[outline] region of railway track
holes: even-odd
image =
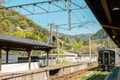
[[[58,76],[60,75],[57,75],[52,77],[48,80],[71,80],[71,78],[75,77],[74,80],[75,80],[80,76],[82,76],[86,74],[91,70],[97,69],[98,67],[96,65],[95,67],[91,67],[78,71],[71,73]]]
[[[104,80],[105,76],[101,77],[100,76],[105,72],[101,72],[101,70],[99,73],[94,75],[87,80]]]

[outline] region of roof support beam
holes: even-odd
[[[106,25],[101,24],[102,26],[107,28],[120,30],[120,28],[114,26]]]
[[[106,0],[101,0],[102,5],[106,15],[107,19],[110,25],[112,23],[112,19],[110,15],[110,14]]]

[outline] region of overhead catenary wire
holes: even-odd
[[[80,20],[79,18],[73,11],[72,13],[73,15],[77,20],[82,22],[81,18]]]
[[[74,11],[73,13],[71,9],[70,11],[69,11],[68,12],[68,24],[70,28],[70,29],[75,28],[75,25],[74,27],[71,27],[71,14],[69,13],[72,13],[75,17],[77,19],[80,21],[83,21],[80,19],[79,18],[75,13],[74,15]],[[71,1],[70,2],[76,6],[80,7],[81,9],[82,7]],[[65,4],[68,9],[69,10],[69,7],[70,9],[69,5],[67,5]],[[77,27],[78,27],[77,25],[76,28]],[[70,3],[70,5],[71,5],[71,4]]]
[[[75,25],[76,24],[78,24],[76,26],[72,26],[71,29],[84,27],[84,26],[89,24],[90,23],[95,22],[93,21],[89,21],[87,22],[77,23],[71,23]],[[69,24],[59,24],[59,26],[64,26]],[[62,29],[69,30],[68,28],[59,27]]]
[[[24,10],[27,11],[28,13],[25,14],[22,14],[23,16],[29,16],[29,15],[47,14],[47,13],[62,12],[62,11],[68,11],[69,10],[64,7],[63,9],[62,7],[60,8],[60,5],[59,4],[55,4],[55,2],[51,2],[49,1],[49,3],[54,5],[55,4],[57,8],[59,8],[59,10],[52,10],[50,11],[49,9],[42,8],[40,5],[42,5],[42,4],[49,4],[46,2],[46,3],[43,3],[41,2],[42,4],[39,3],[38,5],[37,3],[27,4],[26,5],[24,4],[25,5],[9,6],[9,7],[3,7],[3,8],[0,8],[0,11],[1,9],[5,8],[5,9],[10,9],[10,8],[19,8],[19,9],[22,9],[22,7],[25,7],[25,6],[31,6],[31,5],[34,5],[35,8],[34,9],[36,9],[36,7],[39,7],[41,10],[43,10],[43,12],[38,12],[37,10],[36,12],[30,12],[29,9],[26,8]],[[79,10],[80,8],[71,8],[71,10]],[[56,3],[60,2],[61,0]],[[44,10],[43,10],[44,9]]]
[[[90,18],[91,15],[90,14],[85,12],[85,9],[83,9],[83,12],[81,11],[82,12],[78,11],[78,12],[83,15],[83,19],[84,18],[86,22],[88,21],[85,15],[89,15]],[[94,32],[92,30],[87,27],[89,26],[85,26],[85,28],[89,30],[90,32]],[[88,25],[90,25],[94,26],[93,23],[93,22]],[[84,15],[83,13],[84,11]]]
[[[0,10],[3,9],[16,8],[22,8],[22,7],[34,5],[35,8],[37,4],[38,5],[39,3],[39,6],[43,4],[48,4],[48,10],[47,8],[46,10],[50,12],[51,12],[53,11],[50,11],[50,8],[49,5],[50,7],[52,3],[54,5],[58,8],[63,10],[59,10],[62,11],[67,11],[67,9],[65,7],[63,8],[58,4],[54,4],[57,3],[58,3],[62,0],[53,0],[51,1],[46,1],[34,3],[25,4],[13,6],[4,7],[0,8]],[[72,8],[70,9],[76,10],[81,9],[77,7],[78,8]],[[71,5],[71,0],[70,3]],[[57,2],[56,3],[56,1],[57,1]],[[54,12],[55,12],[55,11],[54,10]],[[57,12],[57,11],[56,10],[56,12]],[[34,14],[35,14],[35,13],[34,12]]]
[[[13,6],[0,8],[1,9],[8,9],[12,8],[10,9],[16,8],[20,10],[21,10],[21,8],[28,12],[30,14],[20,14],[23,15],[27,16],[31,15],[44,14],[49,13],[60,12],[64,11],[68,11],[68,8],[69,6],[66,6],[66,3],[65,6],[67,7],[63,7],[56,3],[66,1],[64,0],[48,0],[50,1],[45,1],[41,2],[33,3],[26,4]],[[74,15],[73,16],[80,22],[82,22],[78,25],[73,26],[73,23],[70,21],[69,21],[67,25],[71,26],[71,29],[76,28],[81,28],[79,27],[86,25],[83,23],[88,22],[90,21],[85,21],[83,22],[79,17],[79,16],[74,13],[73,10],[78,10],[83,9],[83,10],[87,8],[84,8],[84,7],[80,5],[75,2],[72,1],[74,0],[70,0],[70,6],[71,4],[71,6],[69,10],[70,13],[73,13],[68,16]],[[59,10],[52,11],[51,7],[52,9],[51,5],[53,5],[57,7],[58,9]],[[36,7],[38,7],[44,11],[42,12],[38,12],[36,11],[37,12],[33,11],[36,10]],[[41,5],[43,5],[44,4],[48,4],[48,9],[44,8],[43,9]],[[30,11],[29,10],[28,8],[27,10],[27,6],[32,6],[33,9],[34,7],[34,10]],[[71,18],[70,16],[69,19],[67,20],[72,20],[70,18]],[[72,7],[73,5],[77,8]],[[84,14],[83,17],[85,18]],[[67,1],[69,1],[69,0],[66,0]],[[68,31],[68,28],[67,29]]]
[[[1,9],[19,8],[19,9],[22,9],[28,12],[28,14],[23,14],[24,16],[27,16],[28,15],[46,14],[46,13],[61,12],[61,11],[68,11],[71,12],[72,10],[79,10],[80,8],[82,9],[81,7],[79,7],[80,6],[75,3],[77,6],[76,8],[72,8],[72,7],[68,10],[69,9],[64,7],[64,8],[59,5],[59,4],[55,4],[58,3],[64,0],[50,0],[50,1],[35,2],[36,3],[22,4],[22,5],[16,5],[16,6],[8,6],[8,7],[3,7],[3,8],[0,8],[0,11]],[[34,10],[35,10],[35,7],[39,7],[40,9],[44,10],[44,12],[34,12],[34,11],[31,11],[29,9],[27,9],[27,7],[24,6],[31,6],[32,5],[32,7],[34,7]],[[52,11],[50,9],[51,8],[51,4],[56,6],[56,7],[59,8],[60,10],[54,10],[54,11]],[[48,9],[43,8],[40,5],[42,5],[42,4],[48,4]],[[69,3],[68,6],[74,3],[71,3],[71,0],[66,0]],[[38,5],[39,4],[39,5]],[[78,8],[79,7],[79,8]],[[69,22],[70,22],[70,21]]]
[[[98,29],[98,25],[100,24],[96,22],[95,19],[94,22],[90,23],[89,25],[90,25],[93,27],[92,29],[94,28],[96,30]],[[85,14],[85,15],[88,15],[88,17],[91,17],[92,15],[89,14],[89,13],[85,12],[85,10],[83,10]],[[85,18],[87,20],[87,18]],[[85,17],[87,17],[85,16]],[[96,29],[95,28],[96,28]]]

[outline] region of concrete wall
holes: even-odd
[[[28,64],[29,63],[17,63],[15,64],[3,64],[2,67],[2,71],[0,72],[14,72],[23,71],[27,71],[29,69]],[[38,69],[39,67],[39,63],[37,62],[31,62],[31,69]]]
[[[68,66],[54,67],[50,67],[43,69],[37,69],[29,71],[16,73],[15,72],[11,74],[5,75],[1,73],[0,74],[0,80],[2,79],[13,80],[47,80],[51,77],[57,76],[60,75],[58,76],[71,73],[76,71],[80,71],[79,70],[87,68],[87,65],[85,64],[77,64],[75,65]],[[51,76],[50,73],[50,71],[54,70],[58,69],[59,69],[59,72],[56,74]]]

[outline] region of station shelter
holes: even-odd
[[[35,40],[23,38],[15,37],[16,36],[11,36],[3,34],[0,34],[0,70],[1,72],[2,58],[2,50],[5,50],[6,52],[6,63],[8,63],[9,55],[9,51],[11,50],[26,51],[27,51],[28,55],[28,61],[29,71],[31,68],[31,51],[34,50],[41,50],[46,52],[47,54],[47,59],[46,57],[47,60],[46,61],[48,66],[49,58],[49,51],[54,48],[54,47],[43,42]]]

